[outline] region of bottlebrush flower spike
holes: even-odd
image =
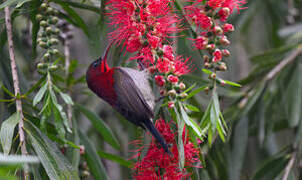
[[[135,165],[133,169],[135,171],[134,178],[137,180],[143,180],[170,179],[179,180],[187,178],[191,175],[184,168],[183,170],[179,169],[178,160],[178,152],[177,145],[175,140],[176,134],[172,129],[169,123],[167,123],[162,119],[158,119],[156,122],[156,127],[163,136],[166,141],[171,147],[170,149],[173,155],[174,156],[170,156],[163,152],[163,150],[157,146],[154,138],[151,143],[148,147],[149,147],[147,154],[144,158],[138,161]],[[194,147],[194,144],[190,142],[188,137],[185,139],[185,132],[187,131],[185,128],[183,135],[184,146],[185,156],[185,167],[202,167],[198,166],[199,160],[199,153],[200,153],[199,149]],[[138,155],[135,156],[138,157],[141,155],[141,148],[139,148]]]

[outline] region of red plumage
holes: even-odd
[[[154,101],[154,97],[149,84],[148,79],[146,72],[142,71],[138,71],[133,69],[121,67],[116,67],[110,68],[107,63],[107,55],[111,45],[109,45],[103,57],[97,60],[90,65],[86,73],[86,79],[88,87],[96,94],[112,106],[116,110],[128,120],[138,126],[142,127],[143,129],[147,128],[162,146],[166,152],[170,153],[167,144],[155,127],[151,120],[154,117],[153,110],[155,102]]]

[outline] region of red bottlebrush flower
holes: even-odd
[[[205,48],[208,43],[208,38],[207,38],[203,36],[198,36],[196,39],[192,39],[195,47],[198,49],[205,49]]]
[[[136,52],[138,50],[142,47],[142,45],[139,39],[137,38],[139,37],[135,37],[133,36],[129,38],[128,39],[126,43],[127,47],[126,45],[126,50],[132,53],[132,52]]]
[[[222,58],[222,52],[218,49],[216,49],[213,54],[214,58],[213,57],[213,62],[217,62],[221,60]]]
[[[149,33],[147,36],[149,44],[150,44],[153,49],[157,48],[158,47],[161,40],[159,37],[152,35]]]
[[[191,71],[191,67],[190,69],[188,63],[189,58],[184,59],[183,57],[179,56],[175,59],[174,64],[174,71],[173,73],[178,76],[186,74],[190,72]]]
[[[220,9],[218,13],[221,21],[226,21],[230,14],[230,9],[227,7],[222,8],[221,11]]]
[[[159,179],[172,180],[179,180],[187,178],[190,174],[184,169],[183,170],[179,169],[179,164],[177,144],[175,140],[176,133],[172,130],[169,124],[162,119],[158,119],[155,124],[156,127],[166,141],[171,147],[170,149],[173,155],[172,157],[165,153],[163,149],[157,145],[155,139],[153,138],[147,153],[145,157],[138,161],[133,169],[135,170],[134,179],[139,180],[155,180]],[[190,142],[188,136],[185,141],[185,136],[183,136],[184,143],[185,163],[185,167],[197,167],[195,166],[199,161],[199,156],[200,150],[194,147],[194,145]],[[142,155],[141,154],[141,148],[139,148],[140,152],[138,152],[138,156]]]
[[[220,8],[224,0],[208,0],[207,5],[212,8],[215,9]]]
[[[175,60],[174,59],[174,55],[172,46],[168,45],[164,45],[163,48],[163,54],[164,52],[163,56],[171,61]]]
[[[157,60],[156,66],[157,70],[161,73],[168,73],[170,70],[170,61],[167,59],[161,59],[161,58]]]
[[[178,77],[177,76],[169,75],[167,78],[168,81],[172,83],[177,83],[178,81]]]
[[[234,30],[234,26],[231,24],[227,23],[222,26],[224,33],[231,32],[235,31]]]
[[[246,0],[221,0],[223,1],[222,6],[222,7],[226,7],[230,9],[230,14],[232,14],[234,9],[236,9],[239,13],[239,10],[244,9],[246,9],[246,7],[241,7],[246,4]]]
[[[160,75],[156,75],[155,78],[155,80],[158,86],[162,87],[165,83],[165,81],[164,77]]]

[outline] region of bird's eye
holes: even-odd
[[[93,65],[93,67],[97,67],[99,63],[98,62],[94,62]]]

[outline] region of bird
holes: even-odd
[[[98,58],[98,59],[91,63],[87,70],[86,75],[86,81],[89,89],[93,91],[96,95],[105,101],[115,109],[119,113],[129,121],[137,126],[142,127],[145,131],[147,128],[158,142],[159,142],[166,153],[171,154],[171,153],[166,142],[160,133],[153,124],[152,120],[154,117],[154,111],[155,99],[150,86],[149,81],[149,76],[146,70],[140,71],[135,69],[124,67],[114,67],[110,68],[107,63],[107,59],[108,53],[112,44],[111,42],[107,47],[102,57]]]

